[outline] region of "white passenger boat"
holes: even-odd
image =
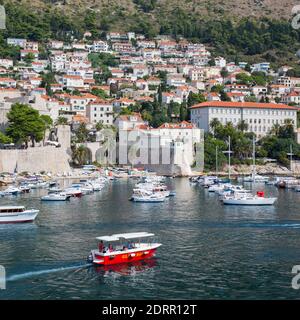
[[[154,256],[156,251],[162,244],[154,242],[150,240],[147,241],[142,239],[155,237],[153,233],[143,232],[136,232],[132,233],[114,234],[109,236],[105,236],[97,237],[98,243],[98,248],[91,251],[87,259],[91,263],[99,265],[112,265],[117,264],[132,263],[136,261],[143,260],[150,258]]]
[[[150,191],[144,190],[137,190],[133,193],[132,197],[132,201],[137,202],[147,202],[151,203],[160,202],[164,202],[166,198],[164,194],[158,193],[154,193]]]
[[[265,198],[263,192],[257,192],[257,195],[239,194],[237,193],[232,196],[225,196],[222,200],[225,206],[226,205],[236,205],[253,206],[257,206],[272,205],[276,202],[277,198],[273,197],[269,198]]]
[[[72,196],[65,194],[67,193],[52,193],[42,197],[41,200],[44,201],[63,201],[70,200],[68,199]]]
[[[30,222],[34,221],[37,216],[39,212],[39,210],[31,209],[26,210],[25,207],[21,206],[1,206],[0,209],[0,223],[15,223]]]

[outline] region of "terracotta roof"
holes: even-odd
[[[226,94],[230,97],[235,96],[242,96],[240,97],[245,96],[245,94],[238,92],[230,92]]]
[[[17,81],[11,78],[0,78],[0,81],[3,82],[14,82]]]
[[[79,80],[80,79],[81,81],[82,77],[81,76],[71,75],[65,75],[62,77],[70,79],[78,79]]]
[[[182,121],[181,123],[165,123],[158,128],[161,129],[191,129],[195,128],[195,125],[190,123],[186,121]]]
[[[271,109],[281,109],[298,110],[297,108],[283,104],[267,103],[263,103],[243,102],[233,102],[215,101],[211,101],[209,102],[205,102],[192,106],[191,109],[203,108],[208,107],[214,107],[235,108],[244,108]]]

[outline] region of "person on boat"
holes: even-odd
[[[103,252],[104,250],[104,245],[102,240],[101,240],[98,247],[99,251],[99,252]]]
[[[112,245],[113,244],[109,244],[108,251],[110,252],[114,251],[114,249]]]

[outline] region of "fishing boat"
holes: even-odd
[[[69,200],[71,196],[66,194],[67,193],[52,193],[42,197],[41,200],[44,201],[65,201]]]
[[[244,194],[235,193],[233,196],[225,196],[222,200],[224,205],[236,205],[253,206],[257,206],[274,205],[274,204],[277,199],[278,198],[273,197],[269,198],[265,198],[264,193],[263,191],[258,191],[256,195]]]
[[[151,192],[153,191],[142,190],[136,189],[138,190],[135,190],[132,196],[131,200],[135,202],[146,202],[150,203],[163,202],[165,201],[166,197],[164,194],[156,192],[157,193]]]
[[[98,249],[92,250],[91,251],[87,259],[91,263],[98,265],[108,265],[125,263],[129,263],[150,258],[154,256],[157,248],[162,244],[150,241],[141,241],[141,239],[149,238],[153,239],[154,235],[153,233],[143,232],[137,232],[135,233],[130,233],[116,234],[109,236],[97,237],[98,243]]]
[[[0,209],[0,223],[15,223],[30,222],[34,221],[37,216],[39,212],[39,210],[34,209],[30,209],[26,210],[24,206],[1,206]]]

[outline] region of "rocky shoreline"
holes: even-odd
[[[256,165],[256,173],[261,175],[276,176],[300,176],[300,169],[299,167],[295,168],[292,172],[289,168],[282,166],[273,163],[273,164],[260,165]],[[244,176],[251,175],[252,173],[252,165],[232,165],[231,168],[231,175],[234,176]],[[225,166],[223,170],[217,173],[220,175],[224,176],[228,175],[228,166]],[[217,172],[213,171],[211,172],[206,173],[208,174],[217,174],[215,173]]]

